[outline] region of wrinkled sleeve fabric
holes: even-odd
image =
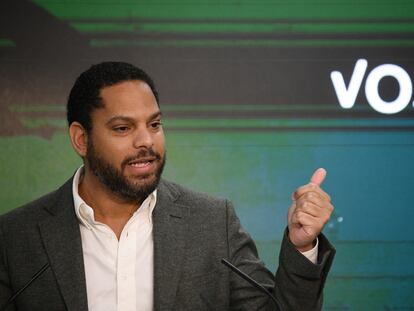
[[[319,241],[318,260],[317,264],[312,263],[295,248],[288,238],[288,230],[286,230],[283,239],[279,256],[279,266],[276,275],[276,282],[274,290],[275,294],[283,303],[285,310],[321,310],[323,299],[323,288],[335,254],[335,250],[326,238],[322,234],[318,237]]]
[[[334,249],[323,235],[319,236],[318,264],[313,264],[295,248],[289,240],[287,229],[284,234],[279,257],[279,266],[275,275],[270,272],[259,258],[255,244],[249,234],[243,229],[231,203],[227,201],[227,236],[228,258],[233,264],[271,291],[280,303],[284,311],[292,310],[297,311],[307,311],[320,310],[322,306],[322,299],[323,287],[335,253]],[[230,310],[279,310],[274,302],[263,293],[252,286],[233,272],[230,278]]]

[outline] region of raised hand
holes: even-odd
[[[322,168],[318,168],[314,173],[311,178],[309,183],[298,188],[292,195],[293,203],[289,209],[288,216],[289,237],[291,241],[299,251],[303,252],[311,249],[315,246],[316,239],[329,219],[334,209],[329,195],[325,192],[320,187],[326,176],[326,170]]]

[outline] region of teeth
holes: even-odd
[[[141,163],[132,163],[131,166],[140,168],[143,167],[147,166],[149,163],[150,162],[145,162]]]

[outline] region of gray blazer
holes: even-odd
[[[162,180],[158,188],[157,203],[153,213],[154,233],[154,311],[187,310],[277,310],[270,300],[221,264],[220,259],[226,258],[255,279],[270,288],[281,302],[285,310],[320,310],[322,302],[322,289],[335,252],[327,240],[320,235],[319,264],[313,265],[291,245],[285,234],[279,259],[279,269],[274,277],[258,258],[256,248],[250,236],[243,230],[231,204],[227,201],[191,191],[173,183]],[[13,292],[19,289],[47,262],[50,266],[17,300],[8,310],[61,310],[82,311],[87,310],[87,298],[81,240],[79,224],[74,211],[72,192],[72,178],[59,189],[39,199],[0,217],[0,306],[4,305]]]

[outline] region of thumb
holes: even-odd
[[[313,174],[310,180],[310,183],[315,185],[320,186],[324,180],[326,176],[327,173],[325,169],[323,168],[318,168]]]

